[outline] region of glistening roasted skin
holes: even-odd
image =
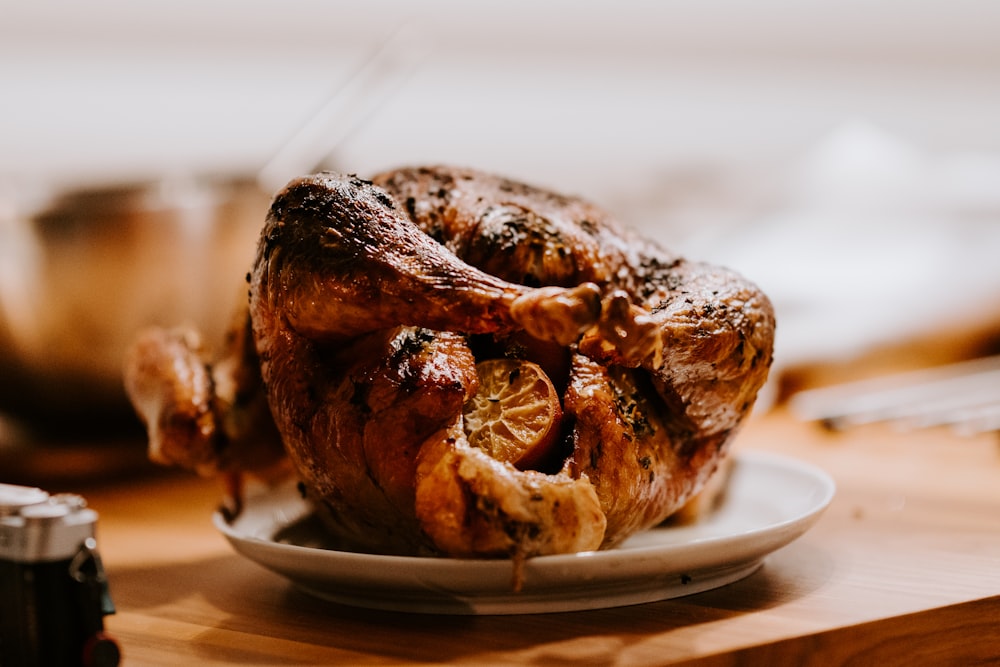
[[[769,301],[753,284],[726,269],[684,260],[630,233],[602,210],[586,202],[475,171],[436,167],[395,170],[366,181],[329,172],[293,181],[275,199],[264,228],[250,280],[249,314],[259,369],[273,417],[296,472],[338,536],[360,548],[401,553],[521,557],[610,547],[637,531],[655,525],[683,505],[713,473],[754,402],[771,364],[774,318]],[[518,470],[468,445],[462,427],[462,406],[476,391],[475,361],[493,356],[516,356],[540,363],[561,392],[565,417],[558,461],[550,470]],[[176,458],[203,462],[223,454],[201,451]],[[184,451],[183,443],[160,451]]]
[[[196,331],[181,328],[171,329],[151,328],[140,333],[127,353],[124,366],[124,385],[137,414],[147,427],[149,457],[155,462],[188,468],[206,476],[222,475],[231,486],[232,500],[238,499],[239,477],[244,470],[251,470],[265,478],[279,478],[286,472],[287,461],[262,388],[258,362],[249,322],[243,308],[224,342],[224,350],[209,363],[201,338]]]
[[[599,292],[595,285],[537,289],[509,283],[467,265],[405,218],[385,192],[360,179],[323,174],[293,182],[276,198],[263,233],[250,285],[250,312],[263,377],[273,413],[296,469],[336,534],[359,547],[396,552],[442,552],[452,555],[527,555],[596,549],[603,538],[604,520],[594,489],[585,479],[518,471],[496,462],[468,445],[461,427],[461,408],[476,390],[475,359],[465,335],[527,332],[561,346],[579,338],[600,316]]]
[[[401,551],[426,548],[454,555],[541,554],[611,546],[638,530],[654,525],[681,506],[711,475],[767,376],[775,322],[769,301],[757,288],[729,270],[684,261],[629,233],[594,205],[477,172],[443,168],[395,170],[375,177],[373,184],[327,173],[292,182],[275,200],[263,235],[251,283],[251,317],[272,409],[291,455],[316,499],[327,507],[338,531],[356,541],[371,535]],[[474,361],[485,337],[488,349],[542,350],[551,368],[554,350],[566,357],[565,410],[569,416],[563,469],[545,474],[482,462],[483,453],[468,447],[460,430],[461,406],[475,390]],[[384,344],[388,332],[407,341]]]

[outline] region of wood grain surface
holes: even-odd
[[[973,664],[1000,661],[1000,448],[995,437],[960,438],[940,429],[906,434],[876,426],[834,434],[797,422],[780,410],[752,420],[737,441],[737,448],[783,453],[821,466],[838,482],[837,496],[818,524],[797,541],[771,555],[760,570],[742,581],[711,591],[669,601],[597,611],[502,617],[454,617],[382,612],[340,606],[308,597],[280,577],[235,554],[210,522],[220,495],[215,483],[178,473],[150,471],[137,477],[79,488],[100,515],[99,540],[118,612],[106,624],[122,645],[126,664],[372,665],[397,664],[553,665],[770,664],[823,665],[912,664]]]

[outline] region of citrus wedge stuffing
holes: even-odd
[[[463,414],[465,432],[471,445],[482,449],[499,461],[508,462],[522,469],[532,469],[544,462],[557,443],[562,412],[559,397],[553,383],[539,365],[528,361],[513,359],[490,359],[476,365],[479,382],[478,392],[465,405]]]

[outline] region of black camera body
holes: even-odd
[[[69,494],[51,495],[38,488],[0,484],[0,641],[0,667],[83,665],[90,667],[112,667],[119,664],[120,652],[117,643],[104,632],[104,616],[114,612],[95,538],[97,515],[80,496]]]

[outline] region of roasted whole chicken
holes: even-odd
[[[766,295],[731,270],[683,259],[635,235],[595,205],[478,171],[441,167],[398,169],[367,179],[327,172],[295,180],[276,196],[268,215],[249,279],[248,304],[222,354],[210,358],[192,331],[152,330],[139,337],[126,363],[126,387],[149,432],[152,458],[232,479],[243,473],[270,474],[290,467],[334,535],[352,548],[383,553],[522,558],[612,547],[634,533],[662,522],[702,488],[715,472],[765,380],[772,360],[774,315]],[[561,420],[552,455],[535,469],[521,469],[469,444],[463,425],[463,408],[477,392],[476,362],[497,357],[521,358],[541,366],[561,395]]]

